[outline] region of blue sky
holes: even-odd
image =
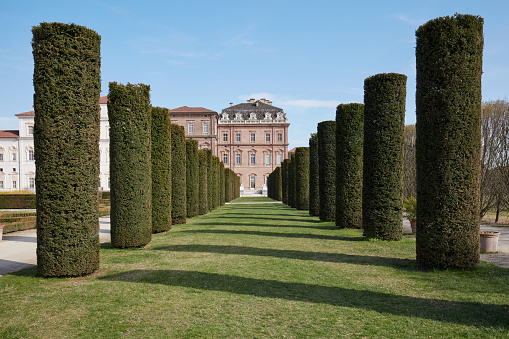
[[[150,84],[152,105],[173,108],[184,106],[200,106],[220,112],[232,102],[236,104],[253,97],[271,99],[275,106],[283,108],[290,121],[290,147],[307,146],[310,133],[316,132],[317,122],[335,119],[335,108],[338,103],[363,102],[363,79],[376,74],[392,72],[407,74],[408,78],[406,124],[415,123],[415,30],[429,20],[456,13],[480,15],[485,21],[484,30],[485,40],[483,73],[483,100],[508,98],[509,94],[509,0],[497,0],[351,1],[288,1],[284,0],[232,1],[171,1],[93,1],[35,1],[9,1],[3,4],[0,17],[0,130],[18,128],[16,114],[33,109],[33,62],[31,46],[31,28],[42,22],[58,22],[79,24],[94,30],[102,37],[101,58],[102,95],[107,95],[109,81]]]

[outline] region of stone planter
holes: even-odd
[[[416,233],[416,220],[417,219],[413,218],[410,220],[410,224],[412,233]]]
[[[497,252],[498,245],[498,241],[500,234],[500,232],[490,231],[480,231],[480,252],[485,253]]]

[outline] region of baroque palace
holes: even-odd
[[[272,102],[265,99],[251,99],[246,103],[232,105],[222,110],[221,115],[214,111],[205,108],[185,106],[169,110],[171,122],[184,126],[187,138],[198,139],[199,149],[211,149],[213,153],[221,159],[226,167],[230,168],[240,176],[242,188],[246,190],[264,190],[268,175],[288,157],[288,120],[282,109],[272,106]],[[16,114],[20,130],[0,131],[0,191],[23,190],[35,191],[35,168],[33,135],[35,111]],[[109,126],[107,110],[107,95],[100,98],[100,190],[109,190]]]

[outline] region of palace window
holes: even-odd
[[[266,153],[265,156],[265,163],[266,165],[270,165],[271,161],[271,157],[270,153]]]
[[[28,125],[28,135],[33,135],[34,131],[34,126],[30,125]]]
[[[250,155],[250,163],[251,165],[255,165],[256,164],[255,159],[255,154],[253,153],[251,154]]]
[[[194,134],[194,123],[188,123],[188,134]]]
[[[12,181],[12,188],[15,188],[13,189],[17,188],[17,181]]]
[[[282,142],[282,135],[283,134],[279,133],[277,135],[277,140],[278,142]]]
[[[35,187],[35,178],[29,178],[29,187],[30,189],[34,189]],[[109,183],[108,186],[109,188]]]
[[[0,181],[0,189],[3,189],[4,187],[4,182],[2,181]]]
[[[255,177],[254,175],[250,177],[250,188],[254,189],[256,186],[256,175]]]
[[[203,125],[203,134],[208,134],[209,132],[209,126],[207,122],[204,122]]]
[[[12,161],[16,161],[17,159],[17,153],[12,153]]]
[[[223,162],[226,166],[228,163],[228,155],[229,154],[225,153],[223,155]]]
[[[241,155],[240,153],[236,153],[235,157],[236,159],[236,165],[241,165]]]
[[[28,160],[32,161],[35,160],[34,155],[34,150],[29,150],[28,153]]]
[[[255,133],[251,133],[250,135],[250,139],[253,144],[256,140],[256,138]]]
[[[240,133],[236,133],[236,142],[239,143],[241,142],[241,134]]]
[[[223,135],[223,142],[228,142],[228,135],[229,134],[225,133]]]
[[[266,133],[266,142],[269,143],[270,143],[271,139],[270,137],[270,133]]]
[[[279,166],[282,162],[282,154],[277,154],[277,163]]]
[[[4,160],[4,156],[3,153],[0,153],[0,161],[3,161]]]

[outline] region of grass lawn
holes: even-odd
[[[155,235],[147,248],[119,250],[103,243],[100,271],[90,276],[81,278],[45,279],[36,276],[35,268],[0,277],[0,338],[51,338],[84,337],[118,338],[128,336],[138,338],[241,338],[278,337],[292,338],[381,337],[401,338],[428,337],[508,338],[509,334],[509,270],[482,262],[477,268],[467,271],[423,272],[415,269],[415,236],[406,236],[399,242],[366,241],[359,230],[336,230],[333,223],[319,222],[317,218],[280,204],[228,204],[204,216],[188,219],[189,224],[174,226],[171,232]]]

